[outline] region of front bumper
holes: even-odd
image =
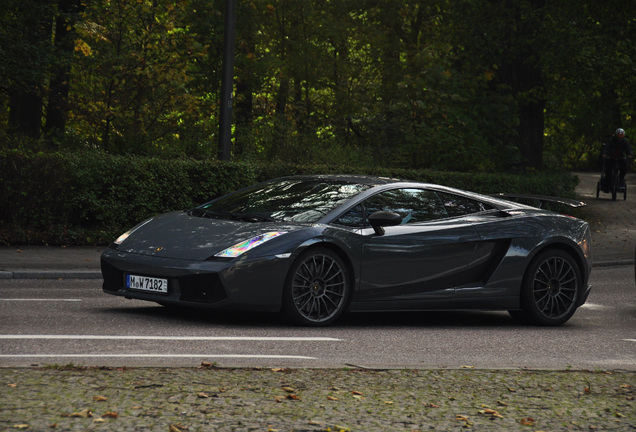
[[[249,260],[240,257],[229,261],[218,260],[206,261],[195,261],[157,257],[118,251],[109,248],[101,255],[101,269],[104,280],[103,292],[114,295],[166,304],[203,307],[209,308],[276,312],[280,310],[285,279],[290,263],[290,259],[283,259],[272,256]],[[128,274],[168,279],[168,293],[164,294],[127,288],[125,281]]]

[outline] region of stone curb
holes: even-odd
[[[101,279],[102,277],[101,271],[91,270],[39,270],[35,269],[33,270],[18,270],[0,271],[0,279]]]

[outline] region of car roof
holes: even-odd
[[[423,187],[443,192],[459,194],[480,201],[487,202],[500,208],[508,208],[531,209],[533,207],[499,197],[474,192],[433,183],[395,178],[366,175],[346,174],[311,174],[309,175],[302,175],[288,176],[272,179],[269,181],[276,181],[288,179],[295,179],[311,181],[315,180],[334,181],[366,185],[372,188],[388,185],[400,185],[397,187]],[[362,196],[367,195],[364,192]]]
[[[316,174],[314,175],[304,175],[288,176],[271,180],[291,179],[310,180],[330,180],[351,183],[357,183],[372,186],[376,186],[394,183],[404,182],[409,183],[421,183],[419,182],[405,181],[405,180],[394,178],[365,175],[347,174]]]

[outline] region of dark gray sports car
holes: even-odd
[[[103,252],[101,265],[106,293],[170,305],[204,306],[208,308],[282,312],[294,323],[314,326],[331,324],[346,311],[378,311],[458,309],[507,310],[516,318],[541,325],[560,325],[567,321],[588,296],[591,265],[590,229],[586,221],[514,202],[437,185],[363,176],[322,175],[279,178],[239,190],[190,210],[170,212],[146,220],[125,233]]]

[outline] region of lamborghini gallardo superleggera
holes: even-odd
[[[163,304],[229,310],[282,312],[292,323],[311,326],[330,325],[346,312],[417,311],[448,309],[504,310],[520,321],[541,325],[560,325],[566,322],[588,298],[591,267],[590,228],[585,221],[533,206],[438,185],[376,177],[345,175],[291,176],[268,181],[226,195],[191,209],[167,213],[145,220],[115,240],[101,255],[104,293]]]

